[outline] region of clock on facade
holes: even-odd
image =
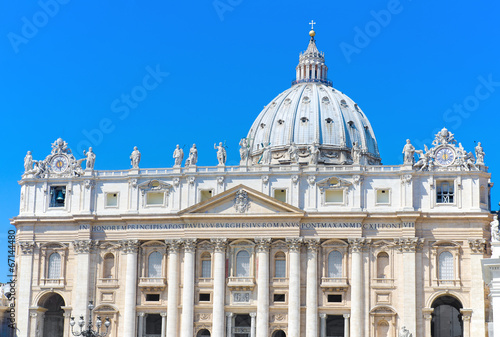
[[[452,164],[454,162],[455,158],[455,152],[450,147],[444,146],[446,147],[442,147],[436,151],[436,156],[435,154],[436,161],[439,165],[444,166],[448,166]]]
[[[50,163],[51,170],[56,173],[61,173],[65,171],[68,167],[69,166],[69,162],[68,158],[64,155],[58,155],[54,157],[53,157]]]

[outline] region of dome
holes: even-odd
[[[249,164],[287,164],[294,163],[303,164],[370,164],[375,165],[380,164],[380,157],[374,132],[366,116],[357,104],[346,95],[332,87],[331,82],[326,77],[328,69],[324,62],[324,54],[318,51],[312,34],[308,49],[300,55],[300,61],[297,67],[297,76],[291,87],[280,94],[265,107],[255,120],[246,138]]]

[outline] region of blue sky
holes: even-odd
[[[255,0],[162,1],[106,0],[98,1],[42,0],[37,1],[3,1],[0,6],[0,107],[2,118],[0,137],[2,147],[0,185],[0,281],[6,281],[7,232],[10,228],[9,219],[18,214],[20,188],[17,182],[23,172],[23,158],[30,149],[35,159],[45,159],[55,138],[62,137],[80,159],[82,149],[92,145],[97,156],[95,169],[127,169],[132,148],[137,145],[142,153],[141,167],[165,167],[173,165],[172,153],[176,144],[188,147],[195,142],[199,150],[199,165],[213,165],[217,163],[213,142],[226,141],[228,146],[228,164],[238,164],[238,140],[245,136],[258,112],[294,80],[299,52],[306,50],[311,18],[318,23],[315,28],[318,48],[326,54],[329,76],[335,87],[350,96],[366,113],[376,134],[383,164],[402,164],[402,148],[409,137],[418,149],[430,144],[436,132],[446,126],[468,151],[473,151],[475,141],[482,141],[493,183],[500,170],[497,135],[500,104],[500,39],[499,2],[448,2],[408,1],[299,1],[275,2]],[[500,198],[499,187],[493,187],[492,208],[497,211]]]

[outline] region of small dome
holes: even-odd
[[[368,164],[377,165],[381,162],[374,132],[366,116],[355,102],[346,95],[332,87],[332,82],[327,79],[328,68],[324,62],[324,54],[317,50],[314,38],[311,38],[307,50],[300,55],[299,64],[296,69],[296,79],[292,84],[291,88],[281,93],[266,106],[255,120],[247,136],[249,164],[287,164],[295,162],[301,164]]]

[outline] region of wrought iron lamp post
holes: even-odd
[[[108,334],[111,323],[107,316],[104,323],[106,330],[100,333],[100,330],[102,326],[102,322],[100,316],[97,316],[96,325],[96,330],[94,330],[92,319],[92,311],[94,308],[93,301],[89,301],[88,307],[89,311],[89,320],[87,330],[83,330],[85,323],[83,315],[81,315],[77,325],[80,327],[80,331],[74,332],[73,328],[76,323],[74,317],[71,317],[70,323],[71,331],[74,336],[95,337],[104,337]]]

